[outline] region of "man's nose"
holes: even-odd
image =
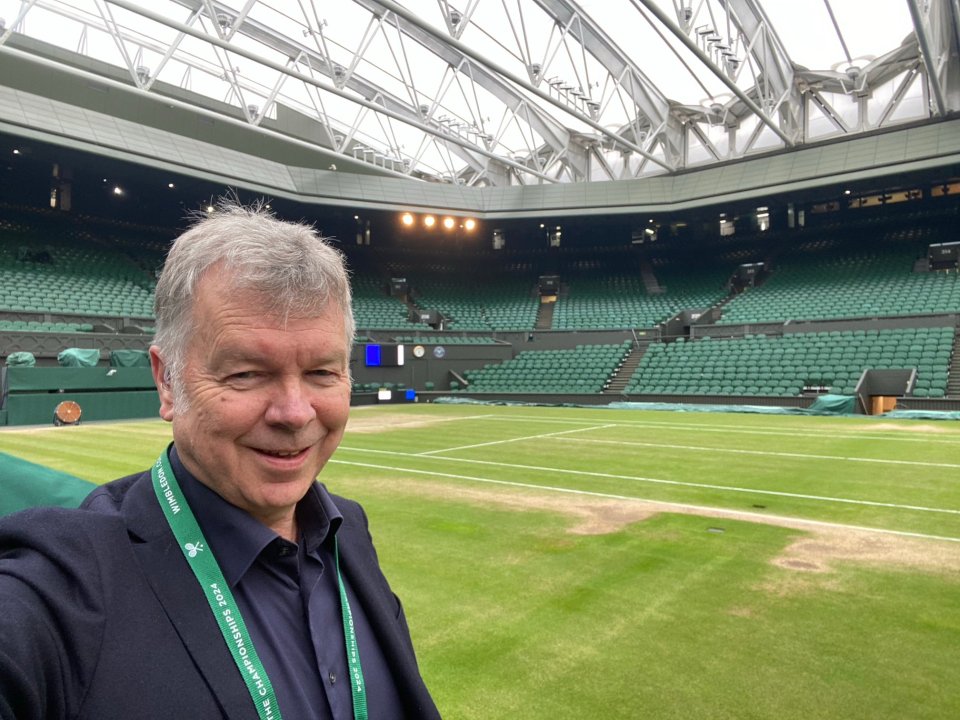
[[[315,414],[311,401],[310,392],[299,379],[290,379],[281,381],[271,398],[265,417],[268,423],[294,428],[300,428],[307,424],[314,418]]]

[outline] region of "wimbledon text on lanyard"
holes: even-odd
[[[238,607],[215,558],[207,548],[207,543],[170,466],[168,455],[164,450],[151,470],[153,486],[169,526],[200,586],[218,623],[225,642],[244,680],[261,720],[281,720],[281,715],[272,686],[253,645]],[[334,550],[349,672],[355,720],[367,720],[366,695],[353,617],[340,571],[338,545],[335,537]]]

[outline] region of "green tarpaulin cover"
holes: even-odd
[[[111,351],[110,360],[111,367],[150,367],[149,355],[146,351],[140,350],[119,349]]]
[[[35,367],[36,363],[36,359],[32,353],[23,351],[11,353],[6,360],[6,365],[9,367]]]
[[[98,364],[100,357],[100,351],[96,349],[68,348],[58,353],[58,361],[61,366],[66,367],[94,367]]]
[[[723,404],[633,402],[615,401],[603,406],[595,405],[583,405],[572,403],[536,403],[515,401],[481,400],[470,398],[446,396],[435,398],[432,402],[439,404],[513,405],[580,407],[604,407],[613,409],[660,410],[679,412],[745,413],[780,415],[842,415],[855,413],[855,396],[837,395],[825,395],[818,398],[809,408]]]

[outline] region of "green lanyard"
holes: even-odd
[[[281,720],[281,716],[272,686],[252,643],[238,607],[216,560],[209,550],[204,536],[189,506],[169,463],[168,454],[164,450],[151,470],[153,486],[168,523],[188,563],[203,591],[229,650],[244,680],[261,720]],[[335,537],[334,549],[348,663],[355,720],[367,720],[366,693],[353,617],[340,571],[338,545]]]

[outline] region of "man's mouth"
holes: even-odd
[[[302,448],[293,450],[274,450],[259,448],[259,452],[273,457],[286,458],[296,457],[306,451],[306,448]]]

